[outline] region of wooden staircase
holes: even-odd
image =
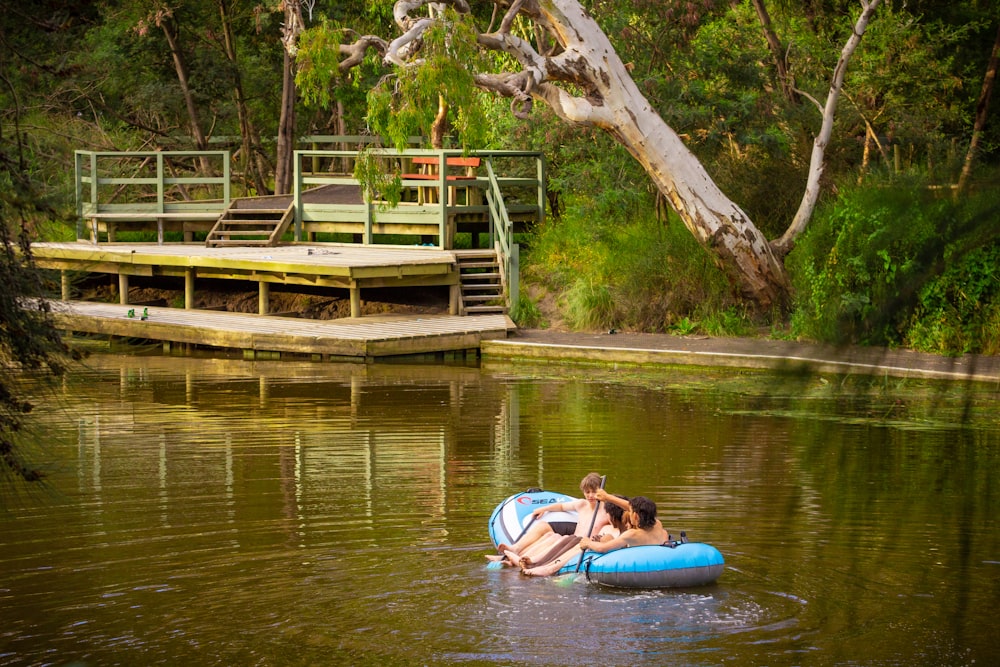
[[[460,279],[462,314],[466,315],[506,313],[504,289],[497,253],[493,250],[455,250],[455,254],[460,272]]]
[[[265,208],[260,206],[267,204],[267,199],[237,199],[232,201],[229,207],[224,211],[206,237],[206,247],[223,247],[242,246],[271,247],[276,246],[289,227],[294,217],[293,205],[289,204],[282,208]],[[279,200],[275,205],[286,203]]]

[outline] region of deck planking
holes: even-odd
[[[515,326],[507,315],[454,316],[448,315],[385,315],[333,320],[314,320],[218,311],[192,310],[162,307],[133,307],[125,305],[77,301],[49,301],[57,328],[71,331],[258,352],[278,352],[364,359],[471,349],[478,349],[483,340],[506,338]],[[139,318],[144,309],[150,315],[145,321]],[[135,309],[136,317],[128,318],[129,309]]]

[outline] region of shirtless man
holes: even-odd
[[[657,509],[655,503],[649,499],[641,496],[637,496],[628,501],[628,508],[625,513],[627,523],[633,527],[624,531],[616,538],[610,541],[602,542],[584,538],[580,543],[581,548],[601,553],[627,547],[647,545],[662,545],[669,541],[669,535],[656,517]],[[618,499],[605,493],[607,501],[617,504]]]
[[[505,564],[530,567],[532,563],[550,553],[559,545],[565,535],[572,535],[579,538],[588,537],[588,531],[596,537],[602,528],[609,523],[607,512],[599,505],[596,495],[601,486],[601,477],[596,473],[590,473],[581,480],[580,488],[585,498],[569,502],[546,505],[535,510],[530,527],[522,537],[512,545],[498,544],[499,556],[487,556],[491,560],[503,560]],[[546,513],[554,511],[577,511],[577,523],[572,528],[572,532],[557,532],[556,528],[562,528],[537,519]]]

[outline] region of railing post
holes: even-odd
[[[162,152],[156,152],[157,184],[157,213],[164,213],[164,200],[165,196],[164,175],[164,156]]]
[[[302,202],[302,189],[301,156],[299,151],[293,151],[293,191],[294,213],[294,238],[296,243],[301,242],[303,221]]]
[[[511,243],[510,250],[510,257],[508,263],[508,307],[513,316],[516,316],[519,302],[519,244]]]
[[[537,223],[540,224],[544,223],[545,213],[546,185],[545,180],[546,178],[544,154],[539,154],[536,158],[536,177],[538,182],[537,195],[538,216]]]
[[[229,151],[227,150],[222,151],[223,164],[224,162],[223,171],[224,176],[223,180],[224,200],[225,208],[228,208],[231,198],[231,156]]]
[[[90,156],[91,186],[91,203],[94,213],[98,212],[98,186],[99,182],[98,165],[98,157],[96,152],[91,152]]]
[[[439,224],[439,248],[444,249],[451,249],[447,240],[448,220],[447,181],[447,157],[444,150],[439,150],[438,155],[439,162],[438,171],[439,182],[438,186],[439,192],[438,203],[441,210],[441,216]]]

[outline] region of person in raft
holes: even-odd
[[[600,553],[604,553],[622,548],[646,545],[663,545],[669,542],[670,536],[656,517],[657,511],[656,504],[651,500],[642,496],[636,496],[627,501],[627,509],[625,513],[625,520],[631,527],[621,533],[618,537],[608,541],[598,541],[587,538],[582,539],[580,543],[581,548]],[[602,500],[616,504],[624,502],[614,496],[604,493]]]
[[[545,555],[562,546],[563,552],[567,547],[562,538],[567,536],[579,538],[587,537],[590,531],[595,538],[599,534],[601,529],[609,523],[607,512],[599,505],[596,495],[601,486],[601,476],[593,471],[583,478],[579,486],[585,497],[569,502],[544,505],[534,511],[528,529],[513,545],[499,544],[498,548],[499,556],[487,555],[488,560],[501,561],[510,566],[527,566],[550,559],[543,559]],[[554,511],[577,512],[577,523],[565,522],[550,523],[536,520],[546,513]]]
[[[567,550],[557,554],[554,558],[533,564],[522,562],[522,574],[529,576],[549,576],[556,573],[583,552],[578,541]],[[605,503],[604,507],[608,513],[609,524],[602,529],[597,537],[601,542],[613,540],[630,527],[625,522],[625,510],[620,506],[614,503]],[[625,501],[625,506],[628,507],[628,499],[621,496],[615,497]]]

